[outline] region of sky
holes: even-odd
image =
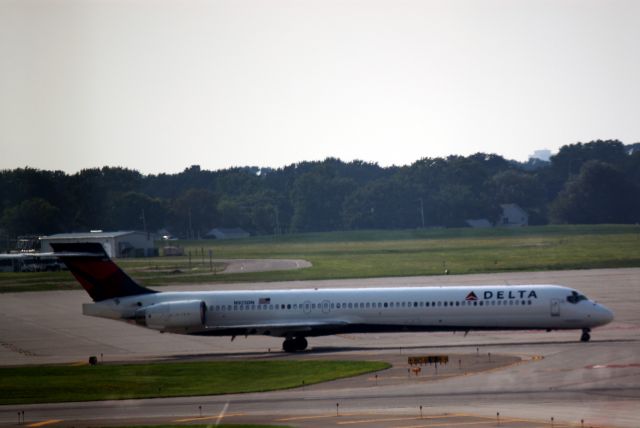
[[[537,149],[557,150],[563,145],[600,139],[618,139],[628,144],[640,141],[640,1],[604,0],[361,0],[229,0],[208,1],[160,0],[0,0],[0,170],[27,166],[72,173],[89,167],[122,166],[148,173],[174,173],[192,165],[214,170],[237,166],[281,167],[292,163],[336,157],[346,161],[357,159],[386,166],[410,164],[421,158],[487,152],[524,162]]]

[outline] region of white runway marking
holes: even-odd
[[[218,426],[224,417],[229,405],[229,402],[227,401],[224,406],[219,415],[217,420],[216,421],[215,426]]]

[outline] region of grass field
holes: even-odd
[[[266,391],[298,387],[385,369],[389,367],[388,363],[360,361],[234,361],[230,362],[205,362],[80,366],[35,366],[0,368],[0,405],[74,401],[83,401],[222,394]]]
[[[321,279],[432,275],[442,274],[447,270],[451,275],[485,272],[554,270],[597,268],[640,267],[640,225],[598,225],[593,226],[553,226],[487,229],[439,229],[388,231],[363,231],[286,235],[275,237],[259,237],[238,241],[183,241],[171,242],[185,248],[191,256],[180,257],[118,260],[119,264],[136,279],[149,286],[198,283],[301,280]],[[303,270],[234,274],[218,273],[225,266],[218,262],[211,271],[208,258],[210,248],[217,259],[252,258],[283,258],[306,259],[314,266]],[[69,272],[53,273],[0,273],[0,292],[78,288]]]

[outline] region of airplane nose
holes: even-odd
[[[614,316],[613,312],[609,309],[601,305],[597,305],[598,309],[596,320],[597,321],[599,325],[604,325],[610,323],[614,318]]]

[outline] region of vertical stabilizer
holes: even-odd
[[[61,259],[93,300],[97,302],[114,298],[153,293],[157,292],[141,286],[117,266],[109,257],[100,243],[88,243],[51,243],[54,254]]]

